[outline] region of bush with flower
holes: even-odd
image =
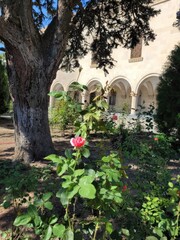
[[[47,193],[43,195],[43,199],[35,200],[34,203],[29,206],[26,214],[18,216],[15,220],[14,225],[17,226],[32,226],[35,230],[36,234],[40,235],[41,239],[51,239],[58,237],[61,239],[84,239],[85,236],[92,236],[88,239],[99,239],[99,234],[103,235],[105,239],[112,234],[115,229],[112,219],[116,215],[118,210],[123,202],[123,195],[127,189],[127,186],[123,183],[122,178],[127,176],[122,166],[121,161],[116,153],[113,153],[98,160],[94,163],[89,164],[84,160],[90,156],[90,155],[85,138],[78,136],[71,139],[70,142],[74,149],[67,149],[64,156],[51,155],[46,158],[46,160],[50,160],[55,164],[58,177],[61,179],[59,189],[55,197],[59,199],[60,205],[64,210],[60,211],[64,213],[59,216],[57,215],[48,220],[48,222],[44,223],[41,215],[39,212],[38,207],[49,209],[51,211],[53,208],[53,203],[49,200],[53,197],[52,193]]]

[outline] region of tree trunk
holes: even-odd
[[[70,0],[57,0],[57,6],[56,13],[53,14],[53,19],[46,28],[39,30],[39,26],[37,26],[38,19],[45,17],[43,14],[43,7],[37,8],[37,12],[39,11],[40,16],[33,14],[36,7],[34,1],[15,0],[5,1],[0,1],[3,5],[3,11],[0,17],[0,39],[4,42],[6,51],[8,74],[10,91],[14,106],[14,114],[15,136],[16,145],[15,150],[15,159],[27,162],[41,159],[49,154],[54,152],[48,121],[48,93],[52,82],[55,77],[63,58],[70,32],[73,26],[72,19],[74,15],[73,10],[76,4],[80,3],[80,1]],[[39,3],[41,7],[41,1]],[[33,18],[35,16],[36,20]]]
[[[26,162],[36,161],[37,160],[42,160],[46,156],[54,152],[54,150],[51,138],[48,120],[48,112],[47,103],[41,104],[38,106],[33,106],[35,107],[30,106],[25,102],[20,104],[19,102],[14,102],[14,115],[15,137],[16,146],[15,149],[15,159],[20,160]],[[39,95],[37,98],[41,97]]]
[[[25,68],[21,59],[16,60],[16,65],[18,61],[18,65],[15,66],[11,59],[8,55],[8,67],[9,83],[12,97],[13,101],[14,117],[15,137],[15,160],[27,162],[42,160],[46,156],[50,154],[55,152],[51,138],[49,125],[48,118],[48,107],[49,99],[48,94],[50,87],[50,82],[46,75],[46,70],[42,63],[44,61],[40,61]]]

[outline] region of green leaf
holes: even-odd
[[[55,91],[53,91],[51,92],[47,95],[52,96],[56,98],[63,99],[65,99],[67,96],[67,92],[65,91],[57,91],[59,92]]]
[[[37,214],[37,208],[33,205],[29,205],[28,210],[28,215],[32,218],[34,218]]]
[[[49,202],[45,202],[44,205],[44,207],[50,210],[54,209],[53,208],[53,204],[52,203],[48,201]]]
[[[113,159],[109,156],[104,156],[102,159],[103,162],[109,162]]]
[[[50,199],[52,195],[52,192],[48,192],[48,193],[43,194],[42,199],[44,201],[46,201]]]
[[[148,236],[148,238],[147,236],[145,240],[158,240],[156,237],[152,236]]]
[[[122,232],[125,236],[129,236],[130,234],[128,229],[126,229],[122,228]]]
[[[43,206],[44,203],[42,199],[37,199],[34,201],[34,205],[37,207],[39,207]]]
[[[89,184],[85,184],[81,186],[79,190],[79,193],[82,198],[94,199],[95,197],[96,190],[94,186],[95,185]]]
[[[56,155],[56,154],[53,154],[49,155],[43,159],[48,160],[50,160],[55,163],[62,163],[62,158]]]
[[[62,191],[63,190],[60,190],[56,193],[56,197],[59,198],[61,197]]]
[[[45,235],[43,239],[44,240],[49,240],[51,238],[52,234],[52,226],[51,228],[50,224],[45,232]]]
[[[87,175],[90,176],[92,176],[94,179],[96,174],[95,171],[92,169],[88,169],[87,171]]]
[[[74,182],[70,180],[72,179],[65,179],[67,180],[63,182],[62,185],[63,188],[69,188],[70,186],[70,185]]]
[[[58,220],[58,218],[54,216],[52,216],[49,223],[51,224],[51,225],[56,223]]]
[[[102,101],[102,105],[104,109],[108,109],[108,107],[109,107],[107,102],[106,101]]]
[[[80,187],[77,185],[76,185],[71,192],[68,193],[68,199],[72,199],[79,190]]]
[[[64,174],[68,168],[68,164],[65,163],[62,167],[60,171],[59,173],[58,171],[58,176],[60,176]]]
[[[78,169],[74,171],[74,175],[75,177],[80,176],[84,173],[84,169]]]
[[[95,176],[90,175],[88,176],[84,176],[80,178],[79,182],[79,186],[81,186],[92,183],[94,180]]]
[[[172,187],[174,186],[172,182],[169,182],[168,185],[170,188],[174,188]]]
[[[89,149],[85,148],[83,148],[82,153],[82,155],[86,158],[88,158],[90,156],[90,152]]]
[[[63,238],[63,240],[74,240],[74,235],[73,231],[69,228],[65,231]]]
[[[110,235],[113,231],[113,227],[112,223],[108,222],[106,224],[106,230]]]
[[[96,177],[103,177],[101,176],[105,175],[105,173],[101,171],[102,172],[98,171],[97,170]]]
[[[163,234],[162,230],[156,227],[153,229],[153,233],[157,234],[160,238],[161,236],[162,238]],[[159,213],[158,214],[159,216]]]
[[[96,105],[99,107],[103,106],[102,105],[102,104],[101,100],[97,100],[99,101],[96,101]]]
[[[107,190],[105,188],[101,188],[99,192],[99,193],[103,195],[107,193]]]
[[[37,215],[36,217],[35,215],[34,222],[35,226],[40,226],[42,223],[41,217]]]
[[[18,226],[25,225],[30,222],[32,218],[30,218],[32,217],[27,214],[23,214],[25,215],[21,215],[16,218],[13,224],[14,226]]]
[[[69,167],[74,168],[75,164],[76,166],[77,161],[73,159],[72,158],[70,164],[69,162]],[[72,154],[76,156],[76,153],[74,153]]]
[[[69,193],[58,191],[56,195],[56,197],[60,198],[60,200],[63,206],[67,205],[69,203],[68,194]]]
[[[88,87],[85,85],[83,85],[77,82],[74,82],[70,84],[69,89],[72,89],[74,91],[81,91],[88,90]]]
[[[57,237],[62,238],[65,231],[65,226],[61,224],[55,224],[53,227],[53,234]]]
[[[66,149],[65,152],[65,156],[69,159],[73,158],[72,157],[72,153],[71,149]]]

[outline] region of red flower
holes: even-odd
[[[112,118],[115,122],[118,118],[117,115],[114,114],[112,117]]]
[[[125,192],[127,189],[127,185],[124,185],[122,188],[122,192]]]
[[[158,141],[158,137],[154,137],[154,141]]]
[[[84,138],[80,137],[74,137],[76,138],[71,138],[70,142],[72,146],[76,147],[77,148],[82,148],[80,147],[84,146],[86,140]]]

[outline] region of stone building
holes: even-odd
[[[159,77],[167,60],[167,57],[179,41],[180,37],[180,30],[178,27],[174,27],[173,24],[176,20],[176,14],[179,10],[180,4],[180,0],[155,0],[152,6],[156,9],[160,9],[162,12],[151,20],[150,24],[156,35],[156,39],[147,46],[142,41],[133,49],[125,49],[120,47],[114,50],[113,55],[114,58],[117,62],[113,69],[109,70],[109,73],[106,77],[102,69],[96,69],[96,65],[92,60],[92,56],[90,53],[80,61],[81,67],[80,69],[76,69],[74,72],[70,73],[59,71],[51,87],[51,91],[63,90],[68,91],[69,87],[72,83],[77,81],[80,83],[84,84],[88,87],[88,91],[81,93],[74,93],[76,98],[83,103],[85,101],[90,102],[96,94],[96,86],[100,84],[103,88],[108,80],[110,88],[107,98],[110,110],[119,114],[124,111],[133,116],[139,105],[143,105],[146,109],[151,104],[156,107],[157,103],[156,102],[157,88],[159,81]],[[52,107],[54,103],[54,99],[50,98],[50,106]]]

